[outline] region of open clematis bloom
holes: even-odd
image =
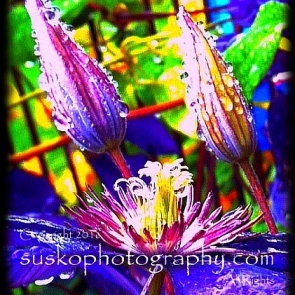
[[[261,215],[250,221],[251,213],[250,206],[239,207],[223,216],[220,220],[216,220],[221,211],[221,206],[210,213],[213,201],[212,193],[208,195],[203,205],[199,202],[194,203],[194,199],[191,181],[192,174],[187,171],[187,167],[181,165],[182,159],[178,159],[172,163],[164,163],[163,167],[159,162],[147,162],[144,168],[139,170],[139,177],[134,176],[127,179],[122,178],[115,182],[114,188],[118,193],[119,201],[105,189],[100,198],[90,187],[83,198],[79,197],[82,206],[71,209],[65,208],[68,213],[77,220],[80,226],[92,236],[99,237],[114,248],[126,250],[132,253],[149,255],[156,254],[180,254],[184,255],[192,253],[223,251],[221,252],[235,253],[236,250],[222,245],[232,241],[262,218]],[[150,182],[146,183],[141,177],[150,177]]]
[[[214,37],[205,31],[201,24],[195,24],[182,6],[177,15],[178,24],[182,31],[180,46],[181,46],[184,53],[184,63],[185,73],[181,76],[187,85],[187,94],[185,98],[187,106],[191,109],[196,112],[198,123],[198,134],[199,138],[206,141],[207,149],[213,152],[218,158],[227,162],[237,162],[250,156],[254,150],[256,145],[256,133],[252,115],[244,97],[238,81],[234,76],[232,70],[232,66],[226,63],[221,55],[215,47]]]
[[[54,118],[56,126],[59,130],[64,131],[82,148],[95,152],[107,152],[118,148],[125,135],[126,127],[126,117],[128,112],[128,108],[121,100],[116,88],[116,84],[112,79],[110,74],[92,58],[91,58],[74,42],[72,34],[72,27],[61,22],[59,18],[59,12],[58,8],[52,6],[50,1],[46,0],[26,0],[25,4],[28,12],[31,18],[33,30],[33,36],[36,40],[35,54],[40,57],[41,68],[42,72],[40,79],[40,87],[47,92],[48,97],[52,104]]]

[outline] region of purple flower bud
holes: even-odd
[[[178,14],[178,24],[182,30],[182,42],[184,54],[184,60],[185,74],[181,75],[187,86],[186,105],[196,113],[198,122],[198,135],[201,139],[205,140],[207,149],[213,152],[217,158],[229,162],[236,162],[249,157],[254,150],[256,145],[256,133],[251,112],[247,105],[238,81],[234,76],[232,70],[232,66],[226,63],[221,55],[215,47],[214,38],[209,33],[205,32],[201,25],[195,24],[182,6]]]
[[[72,35],[73,33],[69,26],[61,22],[59,18],[59,9],[52,6],[50,1],[44,0],[26,0],[25,4],[32,21],[33,35],[36,39],[35,54],[40,57],[41,68],[42,72],[39,82],[42,89],[46,91],[51,102],[53,110],[53,115],[56,127],[60,130],[65,132],[83,149],[95,152],[107,152],[117,148],[124,138],[126,129],[126,117],[128,113],[128,107],[121,101],[114,82],[111,77],[104,68],[86,54],[83,49],[74,42]]]

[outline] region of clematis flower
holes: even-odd
[[[196,112],[198,121],[198,136],[202,139],[206,141],[207,148],[213,152],[218,158],[227,162],[236,162],[244,158],[249,157],[254,150],[256,145],[256,134],[253,122],[253,118],[249,108],[246,103],[237,79],[233,76],[232,66],[227,64],[221,55],[215,47],[214,38],[204,31],[201,25],[195,24],[183,7],[180,7],[178,14],[178,24],[182,31],[182,41],[180,46],[183,46],[184,56],[184,63],[185,73],[183,77],[187,85],[186,103],[189,108]]]
[[[104,294],[119,292],[126,294],[146,294],[148,288],[151,294],[161,294],[151,291],[150,287],[156,287],[150,279],[162,274],[155,272],[161,269],[170,279],[172,294],[194,294],[197,289],[202,293],[217,287],[238,294],[248,287],[249,281],[258,276],[267,277],[274,284],[264,286],[251,284],[251,291],[266,290],[270,291],[286,290],[291,280],[282,272],[289,271],[288,245],[294,242],[289,234],[253,234],[244,232],[261,217],[250,220],[251,211],[249,206],[238,208],[216,220],[220,212],[219,208],[210,213],[212,198],[211,193],[203,203],[193,203],[191,176],[186,167],[181,165],[183,159],[179,159],[172,163],[147,162],[144,168],[139,170],[139,177],[118,180],[115,185],[120,200],[115,201],[106,189],[100,198],[90,188],[81,201],[82,208],[65,209],[77,220],[70,219],[65,216],[36,214],[34,217],[13,215],[7,216],[5,223],[9,239],[5,249],[8,259],[8,275],[10,288],[18,288],[34,282],[39,285],[49,284],[57,277],[64,279],[71,279],[79,268],[84,272],[86,282]],[[124,274],[120,272],[120,261],[137,267],[137,263],[145,268],[144,273],[138,273],[146,283],[143,289],[134,279],[132,273],[124,270]],[[140,257],[153,255],[157,257],[184,258],[180,264],[169,261],[157,260],[159,264],[141,264]],[[258,259],[257,253],[271,255],[271,259]],[[110,292],[101,290],[101,277]],[[156,266],[151,274],[151,266]],[[95,280],[88,279],[95,275]],[[150,177],[149,183],[145,177]]]
[[[261,215],[252,220],[250,218],[252,213],[250,206],[240,207],[223,216],[220,220],[216,221],[221,211],[221,206],[210,213],[213,203],[213,197],[210,193],[202,206],[200,202],[194,203],[194,199],[191,181],[192,174],[188,171],[186,166],[181,165],[182,159],[178,159],[172,163],[164,163],[163,167],[159,162],[147,162],[144,168],[138,171],[139,177],[134,176],[127,179],[122,178],[116,181],[114,187],[118,194],[119,202],[105,187],[100,199],[90,187],[83,197],[79,197],[82,206],[71,209],[65,207],[66,211],[77,220],[80,226],[92,236],[97,236],[113,247],[134,253],[150,255],[155,254],[180,253],[184,255],[191,253],[222,251],[232,253],[236,250],[222,245],[232,241],[262,218]],[[142,178],[150,176],[150,182],[146,183]],[[217,247],[218,243],[223,246]]]
[[[44,0],[26,0],[25,4],[32,21],[33,35],[36,39],[37,44],[35,48],[35,53],[40,59],[42,74],[40,77],[40,87],[46,91],[52,104],[54,118],[56,126],[59,130],[64,131],[82,148],[94,152],[108,152],[118,148],[125,135],[126,127],[126,117],[128,112],[128,108],[121,100],[116,88],[116,84],[112,79],[111,75],[100,65],[86,54],[83,49],[74,42],[72,35],[72,27],[61,22],[59,16],[59,12],[58,8],[52,6],[50,1]]]

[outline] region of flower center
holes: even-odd
[[[142,205],[144,213],[143,224],[143,228],[149,231],[151,236],[155,239],[159,238],[165,223],[168,227],[178,219],[177,197],[176,197],[173,186],[172,179],[170,176],[165,176],[160,172],[157,176],[155,180],[155,192],[153,200],[146,200]]]
[[[134,227],[141,236],[145,236],[146,233],[155,240],[160,240],[164,227],[169,227],[174,223],[179,220],[180,207],[182,203],[181,199],[189,195],[189,190],[192,174],[187,171],[187,167],[180,164],[184,159],[179,159],[171,163],[164,163],[163,166],[158,162],[152,162],[148,161],[144,168],[139,170],[139,177],[134,177],[128,180],[130,190],[136,203],[136,208],[133,217],[130,215]],[[140,178],[144,175],[151,178],[149,185]],[[138,222],[134,222],[136,218]]]

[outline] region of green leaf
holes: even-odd
[[[226,162],[222,161],[216,161],[216,167],[215,171],[216,175],[216,181],[219,189],[221,193],[225,195],[229,194],[234,188],[234,180],[233,182],[234,173],[232,165]]]
[[[183,71],[182,66],[176,66],[172,68],[165,71],[160,77],[157,84],[152,87],[151,90],[155,99],[156,103],[168,102],[176,99],[183,98],[185,94],[185,84],[180,80],[180,75]],[[171,128],[188,136],[196,139],[197,122],[196,117],[194,113],[190,113],[188,109],[184,105],[161,113],[161,117]]]
[[[19,4],[14,6],[9,12],[8,19],[8,31],[13,32],[8,39],[8,51],[9,61],[11,66],[18,66],[28,61],[34,61],[36,58],[34,54],[34,50],[35,42],[31,35],[32,30],[31,27],[31,21],[27,12],[23,4]]]
[[[251,101],[252,97],[254,91],[269,69],[273,62],[276,53],[278,49],[281,38],[281,33],[289,24],[290,7],[286,4],[274,1],[269,1],[261,6],[257,15],[253,23],[248,32],[244,35],[225,51],[224,56],[225,60],[231,63],[233,67],[235,76],[239,81],[245,96],[248,101]]]
[[[113,76],[115,80],[118,84],[118,91],[122,99],[128,106],[130,110],[139,108],[138,107],[138,103],[136,98],[135,87],[134,89],[135,82],[133,78],[128,75],[120,74],[113,72]]]
[[[73,25],[75,27],[80,26],[85,23],[87,22],[88,18],[89,10],[87,6],[88,0],[77,0],[73,1],[63,0],[54,0],[53,5],[58,7],[61,11],[61,18],[65,23]]]

